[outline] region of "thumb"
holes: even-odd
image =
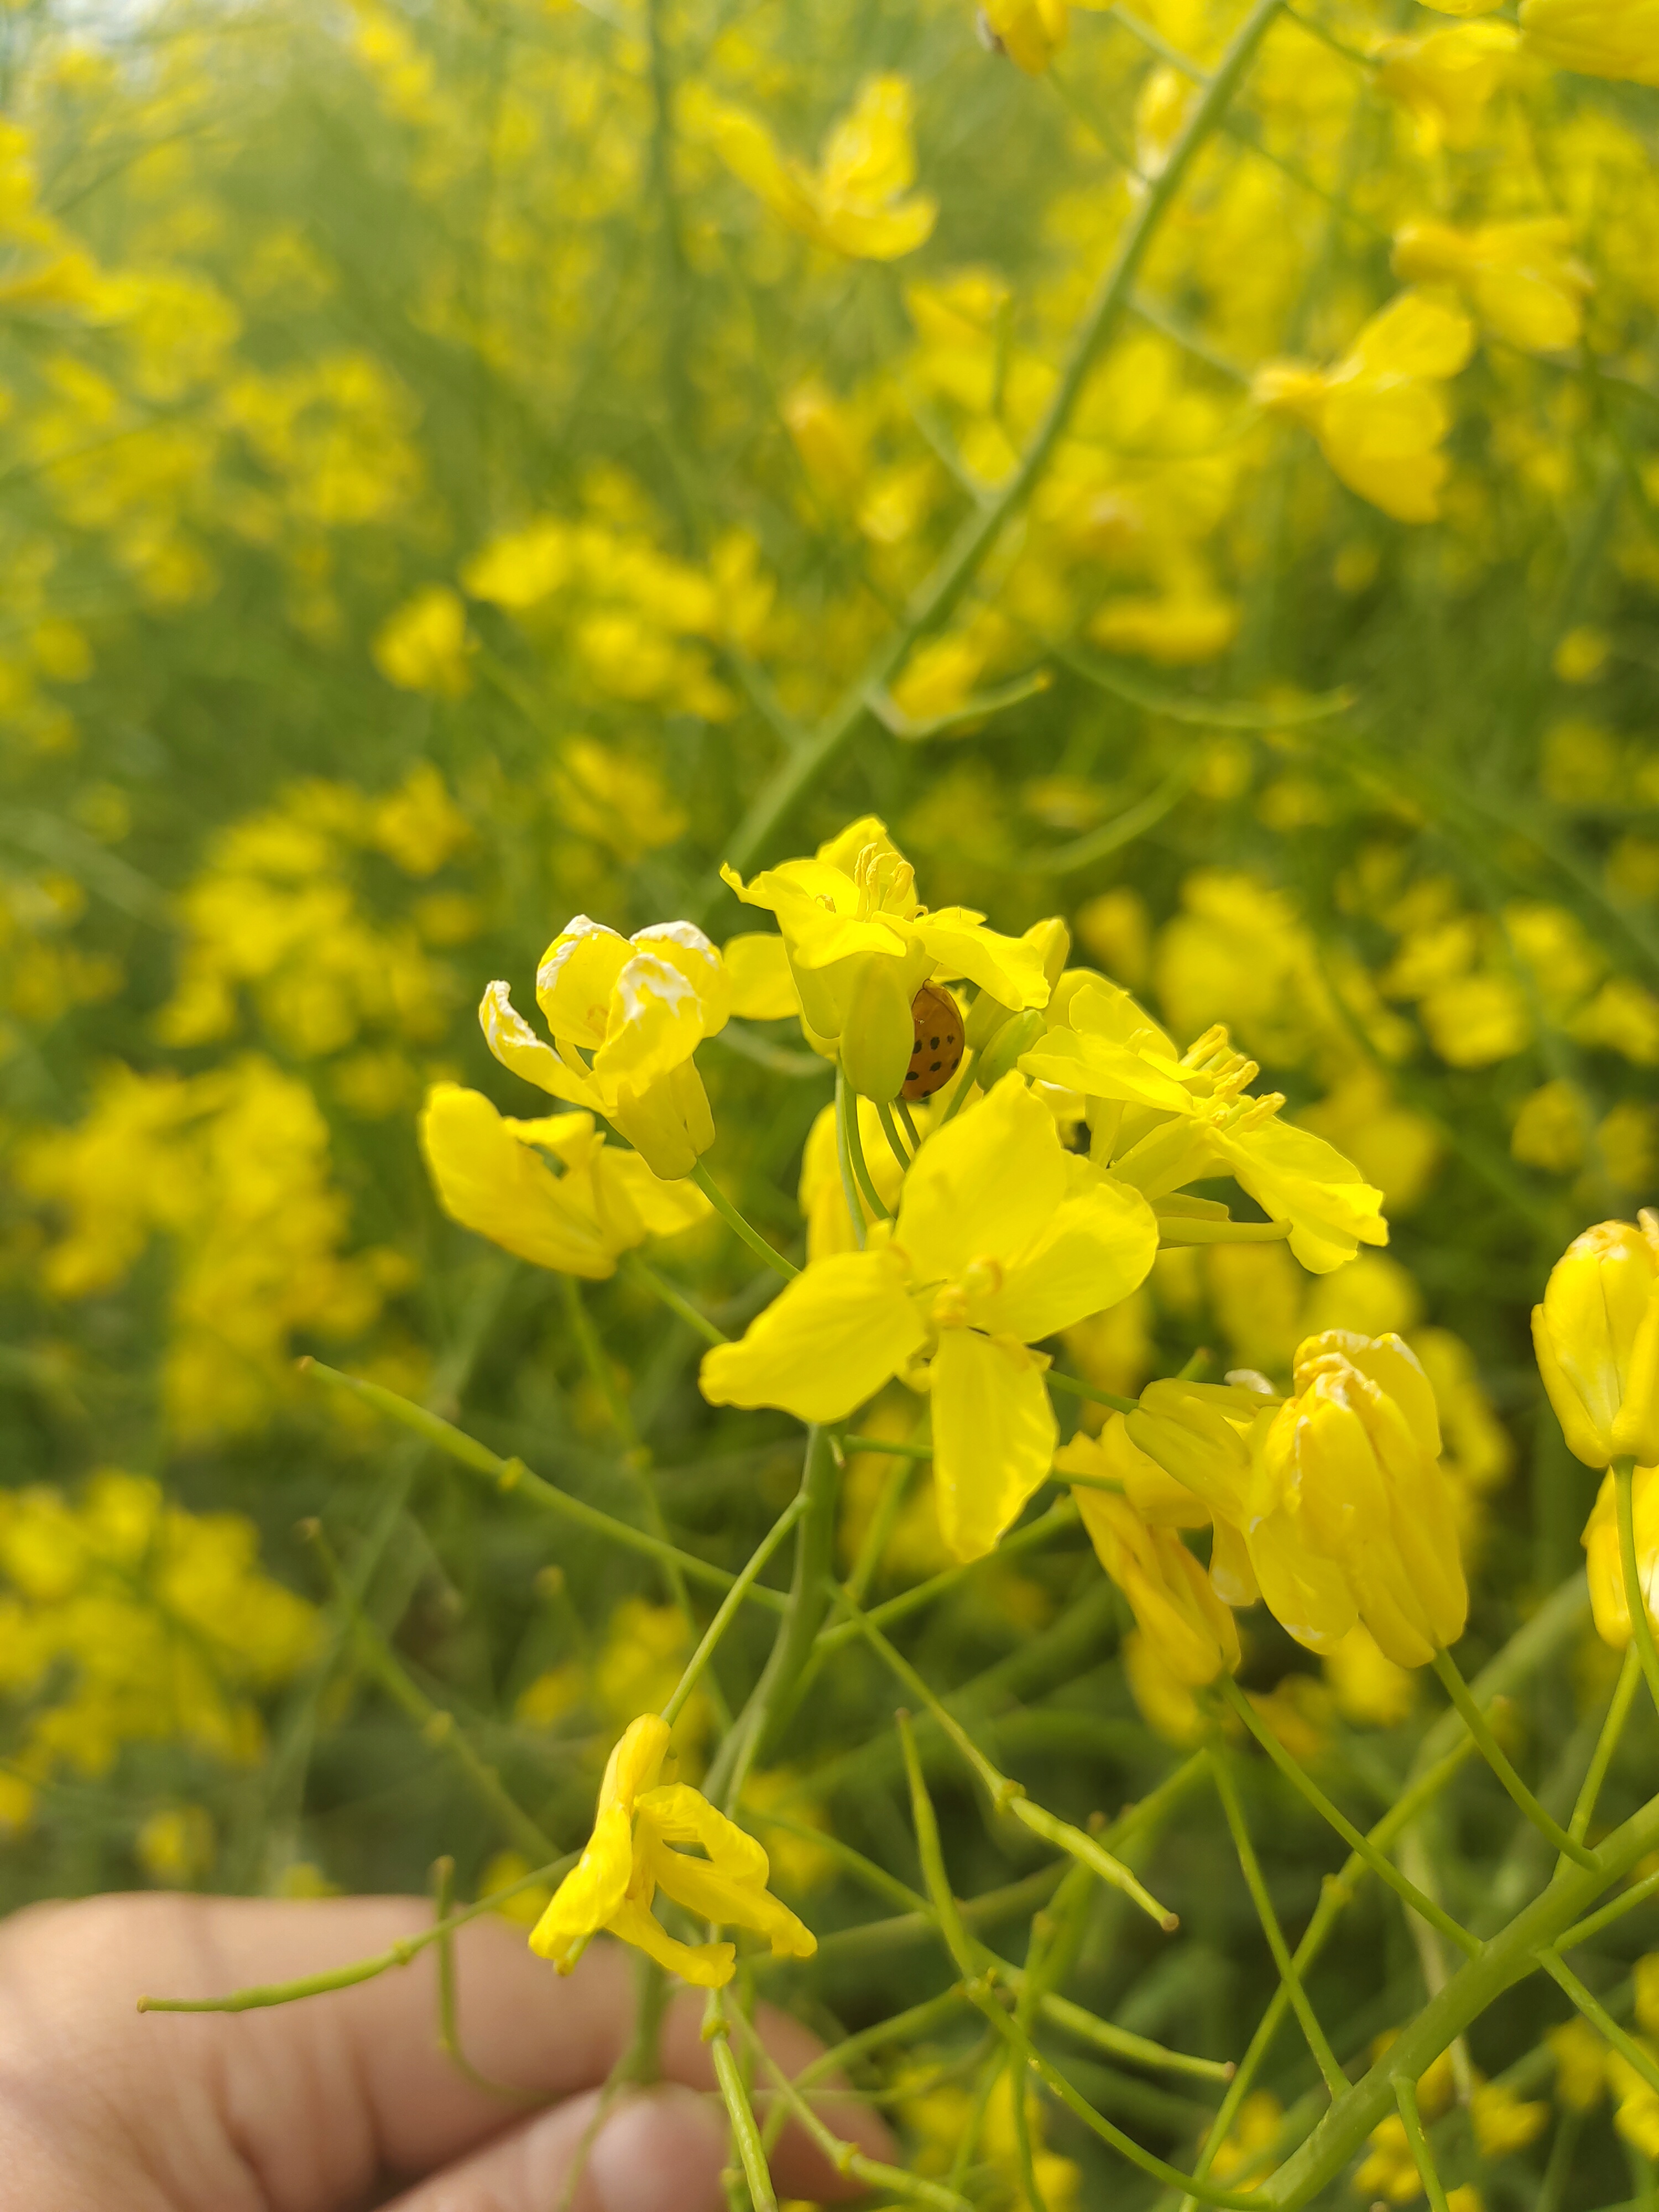
[[[727,2149],[724,2119],[714,2100],[683,2087],[664,2084],[614,2104],[595,2130],[601,2094],[593,2091],[568,2100],[425,2179],[386,2208],[386,2212],[546,2212],[558,2205],[571,2212],[724,2212],[726,2200],[720,2179]]]

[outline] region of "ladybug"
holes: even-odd
[[[955,1073],[961,1062],[963,1050],[963,1027],[959,1010],[950,994],[934,984],[924,984],[911,1004],[915,1043],[900,1096],[908,1101],[923,1100],[942,1089]]]

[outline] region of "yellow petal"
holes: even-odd
[[[440,1084],[429,1091],[421,1118],[420,1141],[441,1205],[452,1218],[533,1264],[591,1279],[602,1279],[614,1273],[616,1252],[636,1238],[625,1236],[613,1244],[571,1200],[571,1195],[485,1097],[453,1084]],[[563,1119],[592,1127],[589,1116],[572,1115]]]
[[[593,1173],[600,1224],[608,1231],[632,1224],[634,1231],[624,1240],[630,1244],[647,1236],[672,1237],[704,1219],[713,1209],[697,1185],[686,1180],[666,1180],[653,1173],[643,1157],[607,1146],[595,1164]]]
[[[605,1923],[610,1932],[641,1950],[669,1972],[699,1987],[719,1988],[729,1982],[735,1970],[735,1948],[729,1942],[710,1942],[690,1947],[669,1936],[641,1899],[629,1898],[620,1905]]]
[[[800,1013],[800,1003],[781,935],[757,931],[728,939],[721,954],[731,981],[732,1013],[741,1018],[759,1021],[785,1018]]]
[[[1369,374],[1444,380],[1455,375],[1465,365],[1473,349],[1474,332],[1468,318],[1458,309],[1420,292],[1403,291],[1364,327],[1342,371],[1357,363]]]
[[[925,1141],[907,1178],[894,1237],[909,1255],[920,1282],[956,1277],[977,1257],[1011,1262],[1033,1243],[1066,1196],[1066,1162],[1051,1113],[1018,1074],[1009,1074],[987,1097]]]
[[[889,1249],[839,1254],[811,1263],[751,1324],[738,1343],[714,1347],[704,1357],[699,1377],[703,1395],[711,1403],[748,1407],[776,1406],[810,1423],[838,1419],[853,1412],[911,1359],[925,1342],[926,1331],[907,1291],[907,1270],[898,1255]]]
[[[702,1012],[698,993],[679,966],[650,951],[631,956],[619,971],[610,1003],[608,1029],[592,1061],[595,1080],[620,1099],[638,1097],[690,1058],[703,1036]]]
[[[1141,1194],[1079,1162],[1085,1184],[1060,1206],[1048,1227],[1006,1273],[999,1291],[970,1304],[970,1319],[990,1333],[1034,1343],[1116,1304],[1136,1289],[1150,1273],[1158,1249],[1158,1226],[1152,1208]]]
[[[572,1947],[608,1924],[623,1905],[633,1869],[633,1845],[630,1818],[619,1804],[600,1810],[590,1840],[577,1866],[564,1878],[528,1938],[532,1950],[553,1960],[564,1972]]]
[[[550,1094],[576,1105],[603,1109],[599,1086],[585,1073],[569,1066],[542,1040],[538,1038],[511,1003],[508,984],[499,980],[488,986],[479,1008],[480,1020],[489,1050],[500,1063]]]
[[[612,993],[633,950],[618,933],[583,915],[577,915],[547,948],[538,968],[537,998],[553,1036],[592,1051],[605,1041]]]
[[[945,1330],[931,1368],[935,1489],[941,1535],[954,1558],[966,1562],[988,1553],[1051,1469],[1057,1431],[1041,1364],[1018,1346],[994,1341],[967,1328]]]
[[[921,916],[915,924],[915,933],[945,978],[965,977],[1010,1009],[1042,1008],[1051,994],[1041,945],[1024,938],[1012,939],[989,929],[963,908],[946,908]]]
[[[1358,1620],[1358,1609],[1340,1568],[1313,1551],[1300,1537],[1288,1515],[1279,1510],[1254,1521],[1244,1531],[1250,1560],[1264,1600],[1272,1613],[1296,1640],[1319,1654],[1334,1650]]]
[[[651,953],[681,972],[697,995],[704,1036],[718,1034],[732,1012],[732,983],[720,954],[702,929],[687,921],[675,921],[650,925],[634,934],[631,942],[637,951]]]
[[[1382,1193],[1364,1182],[1358,1170],[1323,1139],[1273,1117],[1237,1135],[1224,1129],[1216,1133],[1215,1144],[1238,1182],[1273,1220],[1291,1221],[1290,1249],[1302,1265],[1315,1273],[1327,1273],[1353,1256],[1359,1244],[1386,1245],[1389,1231],[1381,1214]]]

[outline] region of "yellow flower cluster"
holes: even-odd
[[[259,1570],[258,1530],[244,1517],[228,1514],[192,1515],[168,1503],[155,1483],[114,1470],[100,1471],[74,1499],[44,1486],[0,1493],[0,1698],[16,1709],[0,1766],[0,1828],[19,1830],[32,1820],[39,1793],[61,1774],[85,1779],[107,1776],[126,1745],[176,1741],[218,1761],[246,1765],[260,1758],[264,1741],[258,1698],[291,1679],[312,1657],[317,1634],[313,1609]]]
[[[289,1345],[299,1330],[350,1338],[373,1322],[386,1293],[408,1283],[408,1262],[386,1247],[346,1257],[347,1202],[329,1182],[329,1131],[307,1087],[262,1057],[251,1054],[198,1076],[142,1075],[118,1066],[106,1076],[84,1120],[71,1127],[33,1133],[22,1146],[16,1171],[23,1191],[51,1211],[62,1225],[41,1260],[44,1285],[58,1299],[82,1299],[122,1283],[156,1235],[172,1246],[167,1340],[161,1381],[170,1427],[182,1442],[257,1427],[287,1389]]]

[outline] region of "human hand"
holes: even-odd
[[[466,2057],[481,2073],[553,2100],[533,2114],[466,2080],[437,2044],[434,1954],[342,1991],[240,2014],[137,2014],[138,1996],[209,1996],[345,1964],[431,1926],[430,1906],[415,1899],[363,1898],[301,1902],[136,1895],[31,1908],[0,1927],[0,2203],[9,2212],[331,2212],[374,2203],[406,2212],[721,2212],[728,2136],[694,1993],[671,2002],[662,2028],[662,2083],[617,2099],[586,2145],[606,2075],[629,2043],[634,2008],[629,1961],[609,1943],[596,1943],[562,1982],[499,1919],[471,1922],[454,1938],[459,2017]],[[834,2200],[850,2185],[793,2129],[781,2138],[773,2165],[780,2195]],[[793,2075],[820,2047],[794,2021],[767,2009],[758,2020],[768,2049]],[[884,2127],[866,2107],[838,2097],[833,2130],[877,2159],[894,2154]]]

